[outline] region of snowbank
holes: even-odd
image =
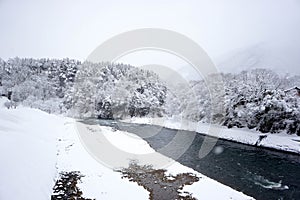
[[[230,129],[226,128],[228,127],[207,124],[194,122],[183,120],[177,116],[172,118],[132,118],[123,120],[124,122],[144,124],[152,124],[162,126],[167,128],[185,130],[194,131],[211,136],[228,140],[238,142],[245,144],[254,145],[271,148],[284,151],[296,153],[300,154],[300,137],[296,135],[290,135],[282,133],[280,134],[270,134],[272,133],[264,134],[254,130],[234,128]],[[209,129],[214,126],[220,129],[219,133],[214,132],[210,132]],[[260,136],[264,136],[264,137],[260,142]]]
[[[96,161],[93,156],[88,153],[82,144],[76,130],[75,120],[71,119],[66,119],[66,129],[65,134],[61,135],[59,139],[58,147],[59,151],[58,156],[58,164],[57,162],[58,171],[79,171],[85,177],[81,178],[81,182],[78,186],[82,191],[84,197],[94,199],[132,199],[133,197],[136,199],[148,199],[149,193],[141,187],[136,184],[125,179],[121,179],[121,174],[110,169]],[[126,134],[125,136],[119,134],[117,135],[122,137],[122,141],[126,141]],[[120,140],[118,141],[112,141],[116,144],[120,144]],[[107,129],[106,127],[102,127],[104,133]],[[128,141],[132,143],[132,139],[129,139]]]
[[[9,109],[5,108],[4,103],[9,101],[6,98],[0,97],[0,139],[1,143],[0,148],[0,158],[1,162],[0,171],[0,199],[18,200],[23,199],[37,200],[50,199],[56,173],[55,165],[56,163],[56,136],[62,133],[63,127],[63,122],[62,118],[34,109],[19,107],[15,109]]]

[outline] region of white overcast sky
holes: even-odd
[[[138,0],[128,1],[124,0],[116,1],[109,0],[105,1],[75,0],[0,0],[0,57],[4,59],[17,56],[38,58],[42,57],[59,58],[68,57],[83,60],[100,44],[111,37],[125,31],[141,28],[164,28],[182,33],[198,43],[208,54],[213,60],[225,54],[235,50],[264,42],[271,42],[290,60],[294,59],[294,68],[299,65],[300,49],[300,0],[209,0],[205,1],[197,0],[193,1],[159,0]]]

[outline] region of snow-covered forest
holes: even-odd
[[[60,113],[76,117],[120,118],[127,116],[143,116],[148,115],[163,116],[163,105],[165,102],[167,89],[156,74],[152,72],[143,70],[129,65],[105,63],[99,63],[95,64],[86,62],[82,63],[78,61],[69,59],[58,60],[56,59],[26,59],[14,58],[6,61],[0,60],[0,73],[1,93],[8,96],[12,101],[13,104],[21,104],[46,111],[50,113]]]
[[[108,119],[138,116],[139,117],[145,116],[156,117],[179,115],[189,120],[207,123],[209,122],[218,123],[230,127],[256,129],[262,132],[269,132],[274,133],[283,132],[300,135],[300,96],[296,86],[300,86],[300,76],[280,76],[270,70],[260,69],[246,71],[236,74],[221,74],[224,85],[223,89],[224,109],[224,113],[212,113],[211,93],[208,89],[204,80],[198,81],[190,81],[188,89],[180,85],[170,88],[155,73],[128,65],[121,64],[80,62],[72,59],[48,59],[15,58],[5,61],[0,59],[0,93],[10,98],[12,103],[8,107],[20,104],[39,109],[52,113],[59,113],[74,117],[96,117]],[[211,80],[216,75],[211,75]]]
[[[228,73],[226,74],[221,74],[224,86],[222,89],[224,90],[224,98],[224,112],[222,113],[211,113],[212,108],[210,94],[205,81],[194,81],[190,83],[190,91],[182,90],[177,98],[172,98],[174,105],[178,104],[181,106],[174,106],[173,109],[178,108],[175,113],[183,113],[183,108],[186,108],[188,103],[195,105],[189,112],[185,112],[184,118],[195,121],[207,123],[217,121],[229,128],[235,127],[242,128],[256,129],[261,132],[266,133],[268,132],[273,133],[285,132],[289,134],[295,133],[300,135],[300,90],[296,87],[300,85],[300,75],[290,76],[280,76],[271,70],[263,69],[254,69],[256,70],[245,71],[235,74]],[[215,75],[211,75],[210,79],[213,80]],[[214,118],[219,118],[219,120],[214,120]]]

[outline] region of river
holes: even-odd
[[[259,200],[273,200],[277,199],[288,200],[300,200],[300,155],[292,154],[238,143],[219,139],[214,149],[205,158],[199,159],[199,150],[204,139],[205,135],[197,133],[192,143],[182,156],[176,161],[195,170],[209,177],[255,198]],[[92,120],[87,123],[97,123],[101,125],[114,127],[119,130],[131,132],[141,137],[148,142],[151,147],[158,151],[172,140],[178,131],[153,125],[133,124],[110,120]],[[144,137],[145,134],[149,134],[151,132],[157,133],[151,137]],[[165,155],[171,157],[173,155]]]

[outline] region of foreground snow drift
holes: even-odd
[[[239,142],[245,144],[261,146],[284,151],[296,153],[300,154],[300,137],[296,135],[289,135],[284,133],[276,134],[265,134],[258,132],[254,130],[233,128],[229,130],[227,127],[219,126],[213,126],[219,128],[220,132],[219,133],[213,132],[209,132],[209,130],[213,125],[206,124],[187,121],[179,118],[173,118],[164,119],[162,118],[134,118],[123,120],[121,121],[132,123],[146,124],[150,124],[162,126],[168,128],[182,130],[196,131],[196,132],[209,135],[215,137],[232,141]]]
[[[24,199],[37,200],[50,199],[53,185],[58,177],[58,173],[64,171],[79,171],[83,175],[82,182],[77,186],[83,191],[83,197],[101,199],[149,199],[149,192],[142,187],[133,182],[121,178],[121,174],[96,161],[92,155],[88,153],[81,142],[80,137],[75,126],[75,120],[51,115],[35,109],[20,107],[13,109],[7,109],[2,106],[6,99],[0,97],[0,156],[2,165],[0,169],[0,199],[6,199],[15,200]],[[167,167],[168,173],[175,175],[179,173],[190,172],[202,178],[199,181],[189,186],[184,186],[183,191],[191,192],[193,196],[199,199],[253,199],[245,195],[215,181],[199,173],[174,161],[171,166]],[[113,130],[107,127],[94,126],[94,128],[100,130],[103,135],[113,144],[117,146],[123,151],[142,154],[149,153],[156,153],[145,141],[132,134]],[[145,163],[151,164],[147,159]],[[131,158],[125,158],[129,162]],[[106,154],[110,152],[102,152]]]
[[[63,119],[35,109],[25,108],[8,109],[3,106],[7,99],[3,98],[0,98],[0,158],[1,162],[0,169],[0,200],[17,200],[24,199],[37,200],[50,199],[56,171],[55,167],[56,161],[56,136],[63,133],[64,128]]]

